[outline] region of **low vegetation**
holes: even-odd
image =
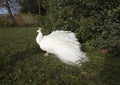
[[[0,85],[48,85],[119,85],[120,83],[120,61],[119,63],[120,57],[107,57],[105,53],[98,50],[94,50],[86,49],[85,51],[90,60],[82,65],[81,67],[75,67],[69,66],[64,64],[60,61],[53,55],[49,55],[48,57],[43,56],[44,52],[40,50],[39,46],[35,43],[35,38],[37,34],[36,32],[37,28],[33,27],[26,28],[26,27],[16,27],[12,28],[1,28],[0,31]]]

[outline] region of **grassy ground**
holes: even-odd
[[[60,61],[53,55],[49,55],[48,57],[44,57],[43,54],[43,53],[39,48],[35,41],[35,38],[37,34],[36,32],[36,28],[4,28],[0,29],[0,85],[120,85],[120,59],[118,58],[112,58],[106,57],[104,53],[98,52],[94,50],[86,50],[88,57],[89,55],[90,61],[82,65],[80,68],[76,67],[72,67],[64,64]]]

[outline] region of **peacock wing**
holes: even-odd
[[[80,45],[74,33],[70,31],[64,31],[60,30],[62,31],[56,30],[58,31],[54,31],[49,35],[48,36],[50,37],[58,40],[61,41],[72,43],[79,45]]]
[[[54,54],[56,54],[59,59],[65,63],[70,64],[68,65],[74,64],[72,65],[76,64],[81,63],[81,62],[86,60],[86,56],[85,53],[84,53],[81,51],[79,42],[78,42],[76,37],[75,34],[69,31],[54,31],[54,33],[53,31],[50,35],[46,36],[52,39],[53,39],[54,42],[53,43],[55,44],[53,48],[54,48]]]

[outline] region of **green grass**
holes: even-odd
[[[60,61],[53,55],[49,55],[48,57],[44,57],[43,54],[44,52],[40,50],[39,46],[36,44],[35,40],[36,34],[37,36],[36,29],[38,28],[1,28],[0,31],[0,85],[120,85],[120,58],[113,57],[113,58],[106,57],[106,55],[104,53],[98,52],[94,50],[86,50],[87,54],[87,56],[89,56],[90,61],[84,64],[79,68],[66,65]]]

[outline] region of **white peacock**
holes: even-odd
[[[54,54],[63,62],[69,65],[70,65],[77,66],[75,65],[81,66],[82,63],[88,60],[88,56],[87,58],[86,53],[82,52],[81,49],[80,43],[78,41],[74,33],[70,31],[68,31],[58,30],[54,31],[48,35],[44,36],[42,35],[41,28],[40,28],[37,30],[38,34],[36,38],[36,41],[38,45],[39,45],[42,50],[46,51],[46,54],[45,54],[47,57],[48,53]]]

